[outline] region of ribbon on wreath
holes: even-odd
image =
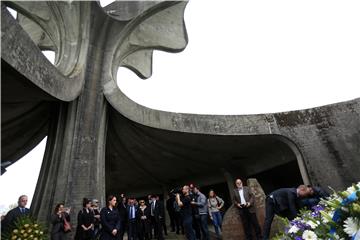
[[[357,200],[358,199],[357,192],[360,192],[360,190],[357,190],[352,193],[340,203],[340,207],[335,210],[332,220],[336,223],[337,223],[341,216],[341,207],[342,207],[351,203]],[[360,237],[360,233],[359,231],[352,236],[352,240],[359,239]],[[332,226],[330,230],[330,234],[333,235],[335,234],[336,230],[334,226]]]

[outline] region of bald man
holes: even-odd
[[[246,186],[243,186],[241,179],[236,179],[235,183],[236,187],[234,190],[234,195],[233,202],[238,211],[242,221],[243,227],[245,234],[247,240],[252,240],[252,227],[254,228],[257,240],[262,239],[260,226],[257,219],[255,205],[254,206],[255,201],[254,196],[250,189]]]

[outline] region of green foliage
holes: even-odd
[[[44,228],[41,224],[37,223],[37,221],[27,215],[26,215],[17,219],[15,223],[15,228],[13,228],[11,232],[5,233],[3,233],[2,238],[2,239],[11,240],[45,240],[49,239]]]

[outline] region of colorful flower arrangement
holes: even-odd
[[[354,184],[345,191],[339,192],[334,192],[329,198],[320,200],[319,205],[315,206],[310,210],[301,210],[299,216],[292,220],[282,219],[285,223],[286,228],[273,239],[278,240],[288,240],[292,239],[299,240],[360,240],[360,182],[356,184]]]
[[[24,216],[19,218],[18,218],[15,224],[15,228],[9,233],[5,234],[5,239],[14,240],[44,240],[48,239],[48,238],[42,225],[38,223],[33,219],[29,216]]]

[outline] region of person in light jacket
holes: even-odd
[[[215,194],[214,190],[210,190],[209,193],[208,204],[210,219],[211,219],[215,229],[216,234],[218,238],[220,237],[220,233],[222,226],[222,217],[221,212],[220,212],[224,205],[224,203],[223,199],[219,197]]]
[[[201,233],[201,239],[204,240],[209,240],[209,234],[207,221],[208,215],[208,207],[207,200],[206,196],[202,193],[200,191],[199,187],[195,186],[194,186],[193,190],[195,195],[197,195],[197,199],[196,202],[194,201],[191,202],[191,204],[196,206],[198,207],[199,217],[195,220],[199,222],[198,223],[200,227]]]

